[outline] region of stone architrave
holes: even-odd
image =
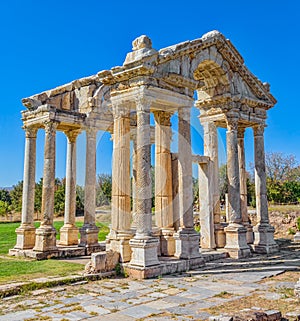
[[[64,224],[60,231],[60,240],[59,244],[67,246],[74,245],[78,245],[78,233],[79,229],[75,226],[76,204],[76,141],[78,134],[81,132],[77,130],[69,130],[65,132],[68,140],[67,145],[66,175],[66,182],[65,201],[65,205]]]
[[[56,243],[56,231],[53,226],[54,210],[55,167],[55,163],[56,155],[55,151],[56,147],[56,131],[58,123],[51,121],[45,121],[45,134],[44,157],[43,187],[42,188],[42,218],[40,227],[36,231],[36,238],[35,245],[33,250],[39,252],[49,252],[57,250]]]
[[[121,262],[129,262],[131,257],[131,250],[129,245],[129,241],[133,235],[130,230],[131,220],[131,212],[130,195],[131,191],[130,186],[130,110],[128,107],[120,105],[116,102],[113,101],[114,127],[113,150],[112,181],[112,223],[110,232],[107,238],[107,250],[112,250],[120,253],[120,258]]]
[[[157,255],[157,248],[159,243],[158,239],[152,236],[152,219],[151,200],[152,196],[151,185],[151,175],[150,171],[151,167],[150,116],[150,110],[151,100],[144,96],[144,94],[140,94],[136,99],[137,121],[137,165],[136,172],[137,176],[136,183],[136,235],[130,240],[130,244],[132,251],[131,261],[129,266],[134,269],[141,269],[144,271],[148,269],[154,269],[159,266],[159,263]]]
[[[160,240],[161,254],[165,256],[173,256],[175,252],[175,241],[173,237],[174,232],[173,221],[172,187],[172,174],[171,155],[170,148],[172,131],[171,130],[170,113],[162,111],[154,111],[155,123],[155,219],[156,225],[160,230]]]
[[[192,160],[191,145],[190,122],[190,107],[181,107],[178,111],[178,178],[179,188],[178,192],[179,196],[179,205],[180,227],[178,231],[174,234],[176,250],[175,252],[175,256],[181,259],[197,259],[202,260],[199,248],[200,235],[194,230],[193,213],[193,204],[192,181]]]
[[[247,185],[246,166],[245,157],[244,138],[245,128],[243,127],[238,127],[238,150],[239,164],[240,186],[240,195],[241,207],[242,223],[247,230],[246,239],[247,237],[247,243],[252,245],[253,241],[253,228],[249,221],[247,205]]]
[[[97,129],[91,127],[86,129],[86,162],[85,185],[85,193],[84,216],[84,223],[80,230],[80,242],[79,246],[89,247],[98,246],[98,235],[99,229],[95,223],[95,197],[96,175],[96,141]]]
[[[253,227],[254,235],[254,243],[253,247],[255,252],[264,253],[272,253],[278,251],[278,246],[274,239],[274,227],[269,224],[268,206],[267,197],[266,178],[265,161],[264,138],[264,132],[265,124],[263,123],[257,125],[253,127],[254,135],[255,180],[256,202],[257,221],[258,221],[257,225]]]
[[[237,135],[238,121],[236,118],[227,118],[227,131],[226,135],[227,147],[227,165],[228,187],[229,217],[229,225],[224,230],[226,234],[226,244],[225,248],[231,257],[238,258],[250,256],[250,250],[246,240],[246,228],[242,224],[242,222],[240,192],[240,179],[239,170],[238,147]]]
[[[25,148],[24,167],[23,185],[22,206],[22,212],[21,225],[16,230],[17,237],[17,241],[14,249],[19,249],[24,250],[33,248],[35,244],[35,228],[33,224],[34,207],[35,185],[36,154],[36,146],[37,128],[31,127],[24,127],[25,132],[26,136]]]

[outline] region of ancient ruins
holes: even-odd
[[[248,70],[243,59],[231,42],[217,31],[212,31],[195,40],[184,42],[156,51],[147,35],[134,39],[132,51],[128,53],[122,66],[115,67],[24,99],[23,103],[27,110],[21,112],[26,136],[24,174],[22,222],[17,231],[17,242],[10,254],[41,258],[64,255],[72,250],[73,255],[89,254],[101,250],[98,240],[98,229],[95,224],[96,135],[99,130],[111,133],[113,142],[111,230],[106,240],[106,251],[118,253],[120,262],[125,264],[129,274],[139,277],[155,276],[167,272],[166,262],[173,262],[175,271],[201,266],[204,262],[199,247],[200,242],[202,250],[223,249],[233,258],[248,257],[251,252],[270,253],[278,250],[273,235],[275,230],[269,223],[266,193],[266,180],[264,154],[264,134],[267,110],[273,107],[276,101],[270,92],[269,83],[263,83]],[[64,225],[60,232],[60,242],[56,243],[56,231],[53,226],[55,166],[55,138],[57,130],[64,132],[68,139],[66,167],[66,191]],[[247,211],[247,198],[244,141],[244,132],[249,126],[253,129],[255,153],[255,182],[258,225],[252,226],[249,222]],[[84,224],[80,231],[80,241],[75,223],[76,174],[76,139],[83,130],[86,134],[86,159]],[[217,127],[226,128],[229,215],[227,222],[220,222],[220,211],[218,181],[218,146]],[[45,129],[44,164],[41,226],[35,230],[33,223],[36,156],[36,136],[39,129]],[[190,113],[193,106],[200,110],[200,121],[204,130],[204,155],[192,155],[191,146]],[[193,225],[192,162],[198,163],[199,177],[201,240]],[[155,227],[152,223],[150,166],[151,162],[150,145],[155,143]],[[170,117],[177,112],[178,117],[178,153],[171,153],[170,146],[172,137]],[[150,124],[150,113],[154,114],[155,122],[154,130]],[[134,148],[131,165],[130,144],[132,140]],[[131,187],[131,166],[133,174],[133,182]]]

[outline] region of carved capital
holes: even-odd
[[[37,134],[38,128],[34,127],[28,127],[24,126],[23,129],[25,130],[25,134],[26,138],[34,138],[34,140],[37,136]]]
[[[97,136],[98,129],[93,127],[86,127],[85,129],[87,137],[89,137],[90,139],[94,138],[92,139],[96,139],[96,134]]]
[[[244,127],[240,127],[239,125],[238,130],[237,137],[240,138],[244,138],[245,130],[245,128]]]
[[[58,126],[58,123],[50,120],[50,121],[48,120],[44,122],[44,127],[46,134],[46,135],[50,135],[52,136],[56,134],[56,130]]]
[[[153,100],[154,99],[150,97],[146,97],[145,95],[138,95],[135,97],[136,107],[137,112],[141,111],[144,112],[150,112],[150,108]]]
[[[178,118],[185,121],[190,122],[190,107],[182,107],[178,109]]]
[[[75,143],[78,135],[80,134],[81,130],[76,130],[72,129],[74,130],[69,130],[65,131],[65,135],[67,136],[69,142],[71,143]]]
[[[116,104],[114,102],[112,106],[113,114],[114,119],[125,118],[126,116],[126,118],[130,117],[130,108],[122,104]]]
[[[263,136],[264,134],[265,124],[263,123],[259,124],[253,126],[254,136]]]
[[[163,111],[155,111],[154,114],[155,119],[157,123],[163,126],[171,126],[170,117],[171,119],[171,113]]]
[[[236,118],[228,118],[226,119],[227,127],[227,131],[237,131],[238,129],[238,119]]]

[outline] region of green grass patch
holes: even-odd
[[[83,266],[82,264],[66,262],[53,259],[49,260],[37,261],[33,260],[12,258],[10,259],[0,258],[0,284],[7,283],[12,281],[16,282],[29,280],[35,278],[51,276],[66,276],[72,274],[77,273],[83,270]]]
[[[7,254],[9,250],[10,249],[14,247],[16,243],[16,236],[15,229],[20,226],[20,223],[0,223],[0,254]],[[99,232],[98,237],[99,241],[104,241],[106,237],[106,236],[109,232],[109,228],[107,225],[103,223],[97,222],[96,224],[99,228]],[[60,235],[59,231],[62,226],[63,226],[64,222],[62,221],[55,221],[54,226],[57,231],[57,239],[59,239]],[[83,224],[83,222],[76,222],[76,226],[80,228]],[[40,223],[39,222],[35,222],[34,224],[36,228],[39,227]]]

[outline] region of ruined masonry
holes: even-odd
[[[212,31],[195,40],[184,42],[156,51],[147,35],[134,39],[132,51],[128,53],[122,65],[21,100],[26,109],[22,114],[26,139],[25,148],[22,222],[17,231],[17,243],[10,253],[39,259],[56,256],[89,254],[102,250],[98,240],[98,229],[95,224],[96,142],[96,135],[98,130],[110,132],[113,140],[112,189],[112,220],[110,232],[106,240],[106,253],[118,253],[117,257],[131,276],[142,278],[198,267],[204,264],[199,245],[199,240],[202,252],[221,248],[234,258],[248,257],[251,252],[270,253],[278,250],[273,235],[275,230],[269,223],[266,190],[264,136],[266,113],[277,102],[269,92],[270,84],[259,81],[247,68],[241,56],[233,45],[219,31]],[[53,226],[55,166],[55,143],[56,131],[63,131],[67,137],[66,190],[64,225],[60,232],[60,242],[56,243],[56,231]],[[255,153],[255,181],[258,224],[253,227],[249,221],[247,211],[247,197],[245,169],[244,133],[249,126],[253,129]],[[76,172],[76,139],[83,130],[86,135],[86,159],[84,224],[80,230],[80,241],[75,223]],[[228,222],[221,222],[218,185],[218,146],[217,127],[226,128],[227,166],[229,184],[228,197]],[[44,165],[42,203],[42,219],[40,227],[35,229],[33,225],[37,130],[45,129]],[[192,155],[191,148],[190,116],[193,105],[200,110],[199,118],[204,130],[204,155]],[[192,162],[198,163],[199,178],[201,239],[193,227]],[[151,164],[151,143],[155,143],[155,223],[152,227],[150,165]],[[178,153],[170,153],[172,134],[170,118],[176,113],[178,117]],[[151,112],[155,120],[154,129],[150,124]],[[130,146],[131,140],[134,147],[131,164]],[[131,187],[130,165],[133,170],[133,182]],[[198,98],[194,102],[194,92]]]

